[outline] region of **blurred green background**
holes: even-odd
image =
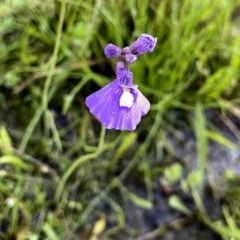
[[[240,239],[240,163],[240,0],[88,0],[1,0],[0,7],[0,239],[35,240],[41,239],[60,240],[135,239],[139,240],[180,239]],[[107,43],[113,43],[122,48],[137,39],[142,32],[157,36],[158,42],[154,52],[142,55],[130,68],[134,74],[134,81],[151,103],[151,111],[143,118],[135,132],[106,131],[89,112],[85,104],[85,98],[114,79],[116,59],[105,59],[104,48]]]

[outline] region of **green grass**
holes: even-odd
[[[28,240],[45,239],[53,240],[64,239],[87,239],[101,233],[101,239],[119,239],[121,234],[129,239],[135,239],[138,233],[136,229],[131,229],[126,233],[126,219],[128,214],[124,208],[124,203],[130,201],[137,207],[144,209],[152,209],[155,192],[153,183],[162,176],[169,180],[169,185],[178,184],[181,192],[191,197],[197,209],[193,214],[176,195],[169,199],[169,205],[188,217],[196,214],[195,221],[203,223],[206,227],[217,233],[224,239],[240,239],[239,214],[235,214],[230,199],[234,199],[234,203],[239,210],[239,187],[230,184],[226,204],[222,208],[222,215],[216,220],[207,215],[201,195],[202,185],[207,176],[209,142],[213,141],[230,149],[239,150],[239,146],[228,139],[209,122],[205,114],[208,109],[217,109],[225,117],[233,115],[239,119],[240,85],[240,34],[238,13],[240,2],[233,0],[164,0],[160,1],[114,0],[79,1],[67,0],[34,0],[3,0],[0,6],[0,176],[0,239],[24,239]],[[154,52],[141,56],[130,67],[134,74],[134,81],[150,101],[152,105],[150,113],[144,118],[134,133],[105,130],[89,113],[84,102],[86,97],[115,78],[114,72],[116,59],[105,59],[103,48],[110,42],[122,47],[131,43],[143,32],[151,34],[159,38]],[[175,163],[176,154],[168,142],[168,134],[172,133],[177,138],[182,138],[179,129],[182,125],[195,134],[196,144],[196,170],[184,175],[183,168]],[[129,188],[129,182],[135,186],[139,184],[146,194],[141,196]],[[239,134],[234,125],[227,125],[234,133]],[[239,178],[233,174],[233,179],[225,181],[237,182]],[[159,226],[159,234],[164,234],[163,226]],[[171,174],[176,174],[177,178],[171,178]]]

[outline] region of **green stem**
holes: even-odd
[[[62,29],[65,15],[67,0],[62,1],[60,17],[57,30],[57,35],[52,57],[50,61],[50,67],[48,75],[44,85],[43,95],[41,104],[35,113],[28,126],[20,144],[19,149],[20,151],[24,152],[28,142],[34,130],[42,115],[48,107],[49,97],[50,94],[49,91],[53,76],[56,64],[61,41],[62,33]]]
[[[46,80],[44,86],[42,102],[45,111],[48,107],[48,96],[49,90],[52,80],[53,76],[57,61],[62,36],[62,32],[63,24],[65,16],[67,0],[63,0],[62,2],[60,16],[59,23],[57,29],[57,33],[56,40],[54,48],[52,57],[50,61],[50,66],[49,73]]]
[[[98,148],[100,152],[104,144],[106,132],[106,128],[102,125],[99,139]]]

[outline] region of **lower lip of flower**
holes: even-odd
[[[134,100],[134,97],[132,93],[131,93],[129,88],[122,88],[123,91],[121,96],[120,97],[119,102],[119,106],[124,107],[126,107],[131,108],[133,104]]]

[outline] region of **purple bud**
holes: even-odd
[[[128,47],[124,47],[122,51],[123,54],[130,54],[131,52],[130,48]]]
[[[121,48],[120,48],[117,46],[113,44],[109,43],[110,44],[107,44],[104,51],[107,58],[113,58],[120,57],[122,52]]]
[[[152,36],[148,34],[142,33],[139,38],[131,44],[129,48],[130,48],[132,54],[137,55],[143,54],[143,53],[147,52],[151,52],[153,51],[155,47],[157,42],[157,38],[155,38]]]
[[[126,63],[130,64],[137,60],[137,59],[136,55],[132,54],[125,54],[124,56]]]

